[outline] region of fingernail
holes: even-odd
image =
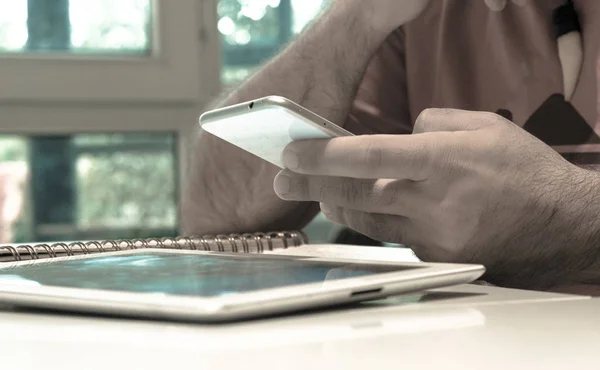
[[[289,150],[285,150],[283,154],[283,162],[286,167],[291,170],[295,170],[299,168],[300,164],[299,163],[299,159],[297,154]]]
[[[289,176],[285,175],[278,175],[275,180],[274,185],[274,189],[277,195],[283,195],[288,194],[291,190],[291,179]]]

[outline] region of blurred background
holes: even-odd
[[[328,0],[0,0],[0,238],[2,243],[16,243],[63,240],[175,236],[179,234],[179,203],[187,152],[199,112],[222,89],[242,81],[298,34],[314,19]],[[313,241],[327,241],[332,235],[332,227],[320,217],[305,230]]]

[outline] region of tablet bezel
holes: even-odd
[[[96,254],[4,263],[0,265],[0,271],[30,265],[103,257],[154,253],[173,254],[202,254],[228,256],[239,258],[252,258],[256,256],[280,259],[304,260],[361,265],[374,265],[408,267],[417,267],[402,271],[378,273],[372,275],[321,282],[286,286],[214,297],[195,297],[154,293],[145,293],[51,286],[36,286],[0,284],[0,302],[31,307],[153,318],[192,321],[226,321],[353,302],[383,298],[387,296],[414,292],[474,281],[484,273],[485,267],[478,265],[418,263],[414,262],[392,262],[283,255],[263,255],[185,250],[140,249]]]

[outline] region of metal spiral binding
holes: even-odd
[[[172,237],[140,239],[128,239],[97,241],[45,244],[9,246],[0,246],[0,262],[32,260],[83,255],[98,253],[151,248],[190,250],[243,253],[261,253],[272,250],[299,246],[307,243],[306,236],[301,232],[286,232],[280,232],[236,234],[209,236]]]

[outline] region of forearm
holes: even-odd
[[[254,76],[217,105],[226,106],[269,95],[282,95],[337,123],[343,123],[346,119],[360,82],[372,56],[391,30],[373,29],[368,22],[368,17],[345,2],[338,2],[306,32],[295,42]],[[317,209],[313,204],[282,202],[272,191],[272,181],[277,172],[277,168],[205,133],[201,133],[194,151],[183,201],[183,217],[185,233],[196,234],[247,231],[267,229],[287,229],[300,227],[316,215]]]

